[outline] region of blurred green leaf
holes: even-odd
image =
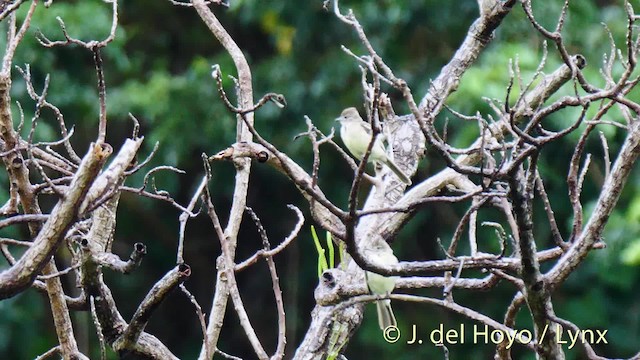
[[[621,260],[624,264],[629,265],[636,266],[640,265],[640,240],[635,240],[629,244],[627,248],[622,251],[621,256]]]

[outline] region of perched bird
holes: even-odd
[[[365,249],[364,253],[373,263],[381,265],[394,265],[398,263],[398,259],[394,256],[393,251],[389,245],[383,241],[377,241],[369,248]],[[393,291],[397,277],[388,277],[368,271],[365,274],[368,288],[371,293],[377,295],[388,295]],[[390,326],[398,326],[391,307],[391,299],[385,299],[376,301],[379,327],[383,330]]]
[[[341,116],[335,120],[341,122],[340,135],[343,142],[351,154],[359,160],[362,159],[371,140],[372,136],[372,132],[370,124],[364,121],[359,114],[356,108],[350,107],[342,111]],[[367,161],[381,163],[387,166],[405,184],[410,185],[411,181],[387,155],[386,150],[380,137],[377,137]]]

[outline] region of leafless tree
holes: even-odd
[[[564,359],[562,344],[554,340],[559,333],[580,331],[571,321],[554,315],[553,294],[579,266],[591,250],[604,247],[601,236],[640,150],[640,105],[627,97],[640,80],[635,74],[640,38],[635,32],[639,17],[625,1],[627,32],[625,44],[618,46],[611,40],[611,49],[601,69],[602,79],[588,79],[583,72],[587,59],[569,50],[562,35],[570,3],[566,0],[553,30],[540,25],[529,0],[479,1],[480,14],[457,51],[418,100],[407,82],[396,76],[369,41],[356,13],[342,8],[337,0],[325,1],[325,7],[335,15],[335,26],[351,27],[366,50],[364,55],[342,48],[362,70],[362,89],[367,116],[376,136],[386,136],[393,149],[393,157],[407,175],[415,173],[428,145],[448,166],[409,188],[382,168],[374,178],[363,171],[376,137],[371,140],[365,161],[355,162],[333,141],[333,134],[322,134],[308,117],[306,133],[314,153],[313,167],[308,171],[256,130],[253,117],[266,102],[286,106],[285,97],[271,92],[254,101],[252,69],[238,46],[211,10],[229,5],[221,0],[170,1],[175,6],[192,7],[235,63],[237,104],[228,98],[222,82],[225,70],[214,64],[211,74],[221,99],[237,119],[237,136],[234,144],[221,144],[222,152],[202,158],[205,174],[187,206],[176,203],[171,196],[148,182],[156,171],[180,171],[167,165],[150,169],[138,189],[123,185],[126,178],[146,167],[147,161],[135,161],[143,138],[132,114],[133,133],[105,166],[113,148],[104,141],[109,127],[101,51],[114,39],[118,22],[118,2],[111,0],[114,21],[107,39],[86,41],[70,37],[61,18],[62,40],[50,40],[45,33],[38,37],[43,47],[74,46],[92,53],[96,68],[99,109],[96,138],[84,155],[73,149],[62,112],[47,100],[48,78],[42,91],[35,90],[29,66],[17,70],[36,106],[28,138],[21,137],[22,119],[16,129],[10,94],[14,53],[24,36],[39,1],[32,0],[23,24],[17,24],[15,10],[29,2],[17,0],[2,2],[0,19],[8,22],[8,38],[0,73],[0,150],[9,179],[10,200],[0,209],[5,217],[0,228],[28,223],[30,239],[0,239],[0,249],[10,266],[0,273],[0,298],[9,298],[31,287],[48,295],[60,344],[40,358],[59,354],[66,359],[88,358],[78,350],[69,311],[91,311],[103,350],[107,345],[122,356],[131,355],[147,359],[176,359],[163,343],[143,330],[154,310],[172,289],[179,288],[191,300],[204,332],[200,359],[211,359],[215,353],[234,359],[217,347],[229,300],[258,359],[283,359],[285,352],[285,310],[274,257],[296,239],[304,221],[302,210],[289,205],[298,221],[288,237],[274,248],[257,214],[247,207],[248,181],[254,159],[286,175],[295,189],[307,200],[311,218],[349,253],[340,267],[327,270],[320,278],[310,325],[302,342],[295,345],[295,359],[339,358],[362,320],[364,304],[385,297],[368,294],[363,270],[400,277],[389,299],[441,307],[493,329],[544,359]],[[489,99],[493,114],[464,115],[449,109],[456,117],[479,129],[479,138],[465,149],[451,146],[435,121],[467,70],[472,67],[503,20],[516,9],[525,13],[532,29],[546,38],[563,65],[545,75],[547,49],[533,78],[525,80],[516,61],[511,64],[511,81],[505,85],[504,99]],[[102,275],[103,268],[125,273],[136,270],[147,250],[138,242],[126,262],[111,252],[119,197],[123,191],[167,202],[181,211],[176,264],[151,288],[131,319],[125,321]],[[382,266],[365,257],[362,250],[377,240],[391,242],[406,223],[427,204],[441,202],[469,204],[440,260],[402,261],[394,266]],[[186,226],[200,204],[205,208],[223,250],[217,260],[214,298],[205,312],[182,283],[191,273],[183,258]],[[277,309],[278,342],[274,354],[267,353],[246,312],[235,275],[263,259],[267,262]],[[560,231],[538,167],[539,154],[548,144],[578,132],[579,140],[571,159],[566,182],[573,211],[573,226],[569,235]],[[586,139],[600,126],[618,126],[628,134],[618,153],[610,156],[606,138],[602,136],[606,179],[592,213],[585,219],[580,198],[591,157],[585,154]],[[329,200],[317,182],[321,153],[328,145],[338,150],[353,169],[353,180],[346,210]],[[455,301],[453,291],[491,291],[501,281],[514,285],[513,298],[501,322]],[[222,224],[207,185],[212,175],[209,169],[220,161],[232,161],[236,168],[235,187],[227,224]],[[235,256],[243,213],[247,212],[257,226],[264,247],[244,261]],[[542,250],[533,232],[533,198],[542,200],[555,245]],[[41,112],[52,111],[58,119],[61,137],[58,142],[35,142],[33,135]],[[549,116],[573,108],[581,110],[570,126],[554,131],[544,122]],[[494,227],[501,252],[489,253],[477,236],[478,225]],[[58,270],[53,257],[62,244],[74,255],[68,269]],[[478,224],[478,210],[487,207],[498,209],[504,217],[496,222]],[[523,307],[530,313],[535,328],[526,333],[518,329],[515,316]],[[74,275],[81,293],[76,298],[65,294],[59,277]],[[395,115],[389,92],[400,92],[411,114]],[[43,193],[59,197],[49,214],[42,213],[38,199]],[[442,298],[411,295],[412,290],[426,288],[442,288]],[[508,340],[496,345],[495,358],[511,359]],[[580,343],[588,359],[600,359],[588,341]],[[363,205],[357,203],[365,181],[373,184]],[[621,119],[606,117],[614,107],[620,108]],[[484,270],[485,278],[469,276],[469,270]],[[469,254],[458,250],[461,241],[469,241]],[[17,260],[11,247],[26,248]],[[542,261],[553,264],[546,273],[539,268]],[[561,89],[570,89],[570,95],[553,97]],[[613,66],[621,66],[624,72],[616,74]],[[385,336],[392,337],[394,329],[386,329]],[[593,85],[604,78],[605,87]]]

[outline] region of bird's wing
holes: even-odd
[[[368,122],[364,121],[362,121],[362,125],[365,130],[367,134],[367,135],[371,136],[372,135],[372,131],[371,126]]]
[[[372,131],[371,124],[368,122],[363,120],[363,127],[368,135],[370,136],[372,135]],[[381,140],[386,143],[388,143],[387,137],[383,130],[378,134],[377,138]],[[384,129],[383,125],[381,122],[380,126]]]

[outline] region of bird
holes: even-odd
[[[364,253],[373,263],[388,266],[398,264],[398,260],[394,254],[392,248],[385,242],[381,241],[377,241],[370,247],[365,249]],[[372,272],[366,271],[365,276],[368,288],[371,293],[377,295],[389,295],[393,290],[398,277],[388,277]],[[391,299],[384,299],[376,301],[379,328],[383,331],[390,326],[398,326],[391,306]]]
[[[363,158],[372,136],[372,132],[370,124],[364,121],[361,117],[356,108],[350,107],[343,110],[340,116],[335,120],[341,123],[340,136],[343,142],[351,154],[359,160]],[[377,137],[374,143],[368,158],[369,162],[375,162],[384,164],[405,184],[410,185],[411,181],[387,155],[386,150],[381,138]]]

